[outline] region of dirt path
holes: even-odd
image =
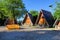
[[[5,27],[0,27],[0,32],[5,31],[29,31],[40,30],[60,30],[60,29],[52,28],[41,28],[43,29],[39,28],[25,28],[24,30],[24,28],[16,30],[9,30]]]

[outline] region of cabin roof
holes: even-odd
[[[40,13],[37,19],[39,20],[39,18],[41,15],[42,12],[44,16],[44,17],[48,23],[49,25],[53,25],[54,21],[54,19],[51,13],[52,12],[47,11],[42,9],[40,12]]]
[[[37,16],[32,16],[32,14],[28,13],[25,15],[25,17],[23,21],[23,25],[25,22],[28,15],[30,19],[33,24],[34,25],[37,18]]]

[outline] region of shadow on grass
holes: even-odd
[[[34,31],[15,31],[11,32],[3,31],[5,32],[0,32],[0,40],[60,40],[60,31],[51,31],[47,30],[49,31],[45,30],[36,30]]]

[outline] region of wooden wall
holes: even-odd
[[[45,19],[43,14],[41,14],[39,21],[38,25],[39,23],[41,25],[45,23]]]
[[[31,21],[28,15],[25,22],[25,24],[30,25],[31,23]]]

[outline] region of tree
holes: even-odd
[[[30,13],[34,16],[38,15],[38,11],[34,10],[31,10]]]
[[[24,3],[23,4],[22,0],[0,0],[0,8],[1,12],[4,12],[3,15],[8,17],[11,18],[17,18],[26,13],[27,12],[25,8]]]
[[[55,19],[59,19],[60,17],[60,2],[56,2],[56,6],[54,14],[54,17]]]
[[[26,13],[27,13],[27,9],[26,11],[24,4],[22,0],[0,0],[0,13],[1,17],[0,18],[5,19],[3,18],[7,17],[10,19],[14,19],[15,22],[17,18],[19,18]],[[3,17],[2,16],[3,14]]]

